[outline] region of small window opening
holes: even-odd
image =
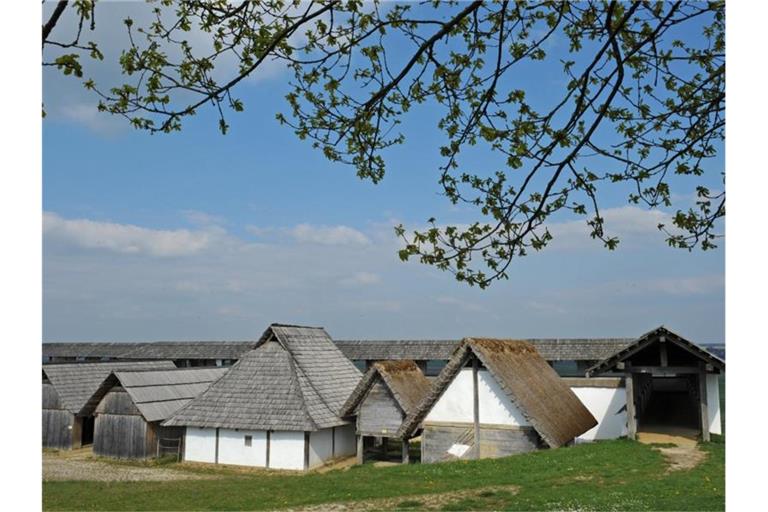
[[[252,445],[252,436],[250,435],[245,435],[244,438],[244,443],[246,447],[251,447]]]

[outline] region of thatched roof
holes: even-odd
[[[121,386],[129,395],[144,419],[149,422],[167,419],[181,408],[203,392],[227,372],[229,368],[199,367],[197,368],[181,368],[164,370],[114,371],[105,380],[81,410],[80,415],[91,415],[101,400],[113,386]]]
[[[349,423],[339,417],[339,411],[361,377],[359,370],[337,349],[324,329],[318,328],[273,324],[265,332],[256,348],[244,354],[225,376],[163,424],[171,426],[188,426],[239,429],[313,431]]]
[[[597,422],[587,409],[544,359],[538,353],[532,344],[524,341],[470,338],[465,338],[435,381],[430,391],[411,415],[406,418],[398,433],[399,437],[407,436],[416,429],[459,372],[474,355],[497,381],[508,397],[550,447],[559,447],[595,426]]]
[[[190,359],[237,359],[245,352],[255,347],[256,341],[156,341],[154,342],[117,342],[105,343],[101,342],[43,343],[43,356],[50,357],[87,357],[110,358],[125,360]]]
[[[335,340],[336,345],[349,359],[373,361],[384,360],[448,360],[461,340],[429,340]],[[615,353],[634,341],[632,338],[539,338],[523,340],[532,344],[546,361],[580,360],[592,361],[601,360]]]
[[[65,408],[76,414],[80,411],[106,378],[115,370],[142,369],[172,369],[176,368],[172,361],[157,361],[135,362],[120,361],[120,362],[79,363],[63,364],[46,364],[42,366],[43,376],[48,378],[58,394],[62,404]]]
[[[658,342],[662,336],[668,341],[682,348],[701,360],[703,362],[711,365],[715,368],[721,371],[725,371],[725,362],[714,354],[706,349],[684,338],[664,327],[663,325],[639,337],[630,344],[618,352],[604,359],[587,371],[588,376],[595,375],[612,370],[616,367],[618,363],[622,362],[649,345]]]
[[[374,363],[366,373],[341,409],[341,416],[349,416],[353,414],[372,386],[379,380],[388,388],[405,414],[411,413],[429,391],[431,385],[429,380],[424,375],[414,361],[381,361]]]

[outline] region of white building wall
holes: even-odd
[[[219,455],[218,462],[221,464],[227,464],[258,467],[266,467],[266,456],[267,436],[265,431],[252,431],[220,429],[219,436]],[[251,446],[246,446],[245,441],[246,436],[251,436]]]
[[[627,435],[626,394],[625,388],[578,387],[573,385],[572,390],[598,422],[596,426],[576,438],[576,442],[583,442],[604,439],[614,439]]]
[[[270,433],[270,468],[281,469],[289,469],[300,470],[304,469],[304,432],[284,431],[278,431]]]
[[[707,374],[706,380],[707,394],[707,406],[710,426],[709,427],[710,433],[715,434],[722,434],[722,426],[720,406],[719,385],[719,375],[715,374]]]
[[[425,421],[470,423],[474,422],[473,405],[473,381],[471,368],[462,368],[440,398],[435,404],[427,415]],[[478,373],[478,391],[480,422],[487,424],[526,426],[530,425],[518,408],[511,402],[498,383],[487,370],[481,369]]]
[[[322,465],[333,457],[333,442],[334,442],[332,429],[324,429],[310,433],[309,462],[309,467],[312,468]]]
[[[335,457],[342,457],[355,455],[357,450],[355,426],[352,423],[351,425],[347,425],[336,427],[334,432],[335,438]]]
[[[215,463],[216,447],[216,428],[206,428],[186,427],[184,443],[184,461]]]

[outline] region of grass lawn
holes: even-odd
[[[649,446],[626,440],[616,440],[543,451],[499,459],[404,466],[378,467],[368,464],[345,470],[297,475],[235,471],[225,468],[203,468],[172,464],[162,466],[221,475],[219,479],[158,482],[46,482],[42,485],[44,510],[266,510],[345,501],[358,501],[381,498],[395,498],[396,508],[418,510],[423,503],[418,495],[473,490],[440,505],[446,510],[725,510],[725,443],[716,442],[701,446],[710,454],[704,462],[692,470],[665,473],[666,466],[661,454]],[[512,485],[519,487],[516,493],[497,488]]]

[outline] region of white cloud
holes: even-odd
[[[724,275],[706,275],[702,276],[675,278],[657,279],[644,282],[639,285],[640,291],[644,291],[683,296],[715,294],[722,294],[725,284]]]
[[[378,274],[367,272],[358,272],[350,276],[344,278],[340,280],[340,284],[344,286],[366,286],[373,285],[381,283],[381,278]]]
[[[472,302],[467,301],[450,296],[440,296],[435,299],[438,304],[446,305],[455,307],[462,310],[472,312],[479,312],[484,310],[479,304]]]
[[[353,228],[341,225],[337,226],[315,226],[308,224],[300,224],[290,230],[289,234],[297,241],[303,243],[312,243],[324,245],[367,245],[371,243],[368,237],[361,232]]]
[[[67,242],[86,249],[101,249],[124,254],[141,254],[160,257],[171,257],[188,255],[197,253],[209,246],[216,233],[203,231],[177,230],[158,230],[145,228],[133,225],[94,221],[85,219],[65,219],[54,213],[44,212],[43,229],[45,235],[51,239]]]

